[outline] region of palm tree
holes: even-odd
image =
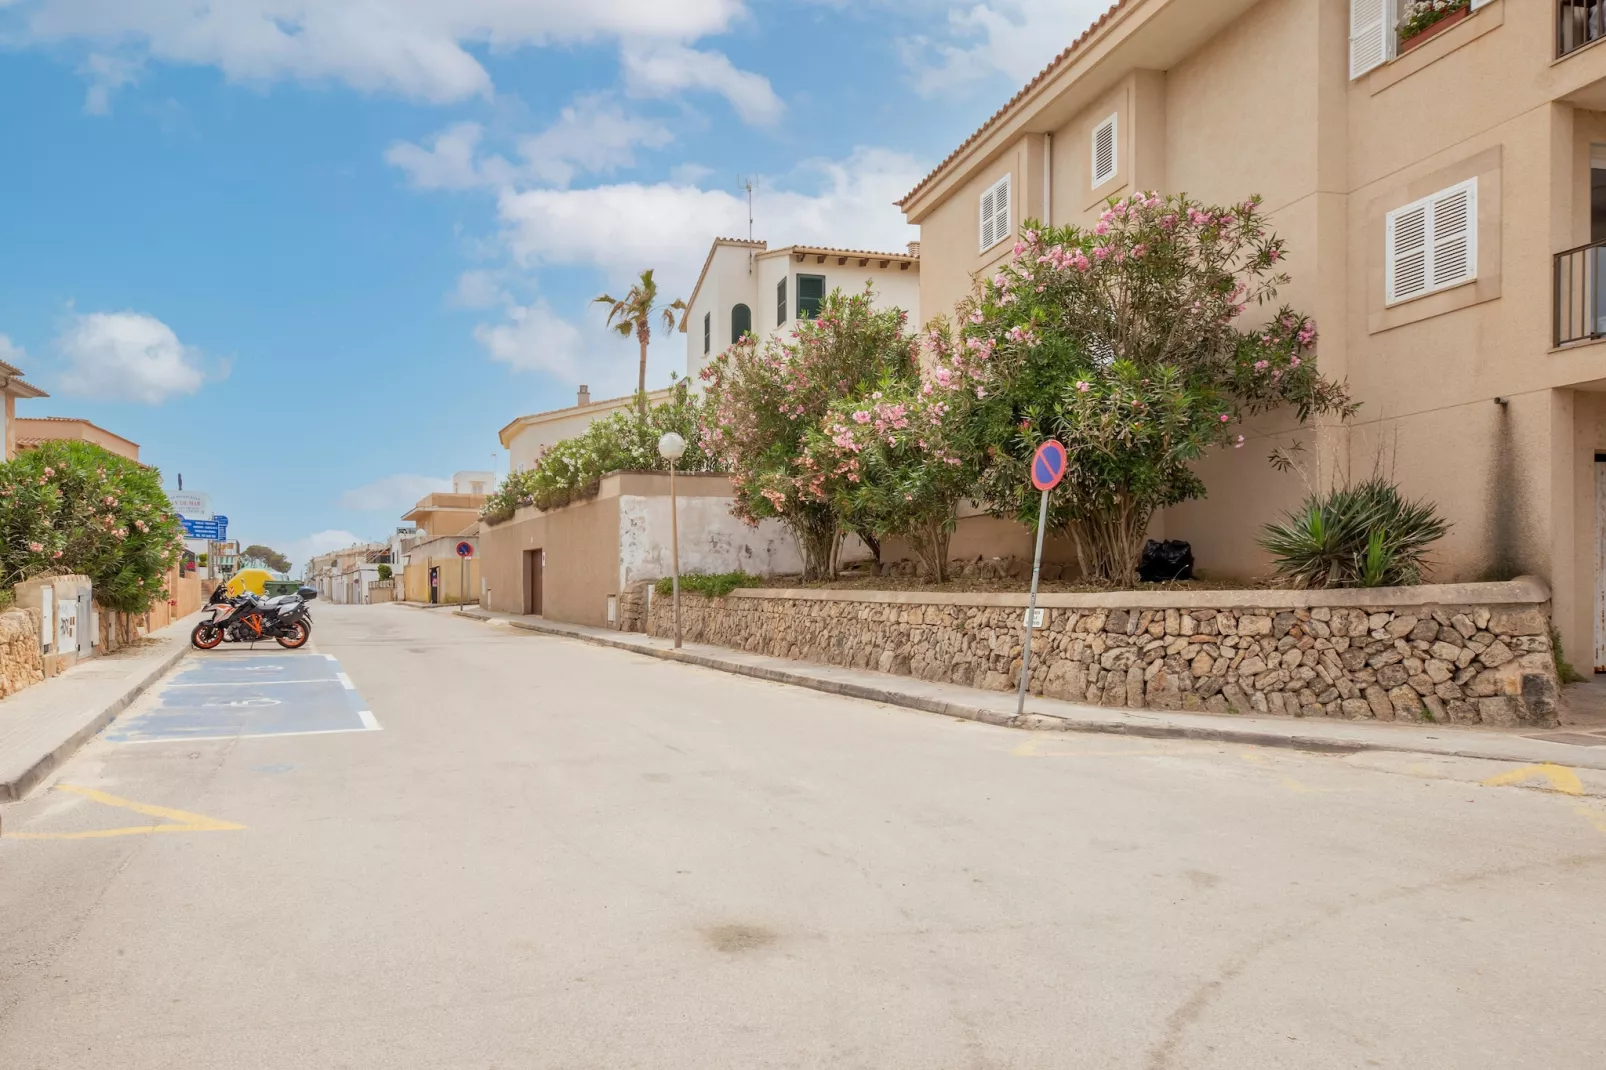
[[[676,324],[676,312],[683,313],[687,307],[683,300],[677,299],[665,306],[657,306],[658,288],[653,277],[653,269],[646,269],[622,300],[604,293],[593,300],[597,303],[609,306],[607,322],[609,329],[628,339],[632,334],[639,340],[640,358],[638,385],[638,407],[644,417],[646,413],[646,372],[648,347],[651,336],[651,323],[654,312],[660,313],[666,330],[672,330]]]

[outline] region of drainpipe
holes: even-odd
[[[1044,133],[1043,138],[1043,172],[1042,176],[1043,188],[1043,223],[1045,228],[1052,225],[1052,196],[1051,192],[1052,174],[1052,134]]]

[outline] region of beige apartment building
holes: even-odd
[[[1347,425],[1297,433],[1290,417],[1273,416],[1250,427],[1253,448],[1210,457],[1199,466],[1210,498],[1176,507],[1157,520],[1155,534],[1192,541],[1202,570],[1221,576],[1264,574],[1269,563],[1253,543],[1257,530],[1315,485],[1383,468],[1411,495],[1432,499],[1454,526],[1438,550],[1435,578],[1452,581],[1533,572],[1552,584],[1556,623],[1574,663],[1606,665],[1602,516],[1606,516],[1606,197],[1606,8],[1599,0],[1474,0],[1426,35],[1401,41],[1394,0],[1120,0],[901,201],[908,219],[922,228],[921,304],[928,316],[954,307],[978,275],[1006,257],[1023,218],[1089,224],[1108,198],[1150,189],[1229,204],[1259,192],[1276,229],[1290,241],[1292,283],[1282,295],[1320,324],[1319,358],[1327,374],[1347,380],[1362,409]],[[1264,462],[1270,448],[1298,437],[1308,445],[1306,472],[1279,475]]]
[[[594,401],[586,384],[578,387],[576,405],[522,416],[511,421],[499,431],[499,441],[509,455],[509,473],[520,472],[532,467],[545,451],[560,441],[576,437],[585,431],[591,423],[636,406],[635,394]],[[655,406],[669,400],[671,392],[669,387],[647,393],[648,406]]]

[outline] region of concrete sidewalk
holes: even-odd
[[[461,610],[457,615],[767,680],[1001,726],[1040,731],[1070,731],[1218,741],[1334,752],[1393,751],[1606,770],[1606,736],[1562,729],[1537,730],[1528,734],[1490,729],[1339,720],[1259,717],[1107,708],[1029,696],[1024,717],[1015,716],[1016,695],[867,671],[777,658],[703,644],[687,644],[677,651],[667,639],[475,609]]]
[[[0,702],[0,802],[19,800],[114,718],[117,714],[168,671],[189,650],[189,635],[198,613],[155,631],[144,641],[108,656],[93,658]]]

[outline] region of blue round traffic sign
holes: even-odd
[[[473,545],[465,541],[459,543],[456,548],[457,555],[463,558],[468,558],[473,556],[474,550]]]
[[[1041,491],[1049,491],[1060,482],[1066,472],[1067,456],[1064,447],[1058,440],[1049,439],[1039,446],[1033,457],[1031,476],[1034,487]]]

